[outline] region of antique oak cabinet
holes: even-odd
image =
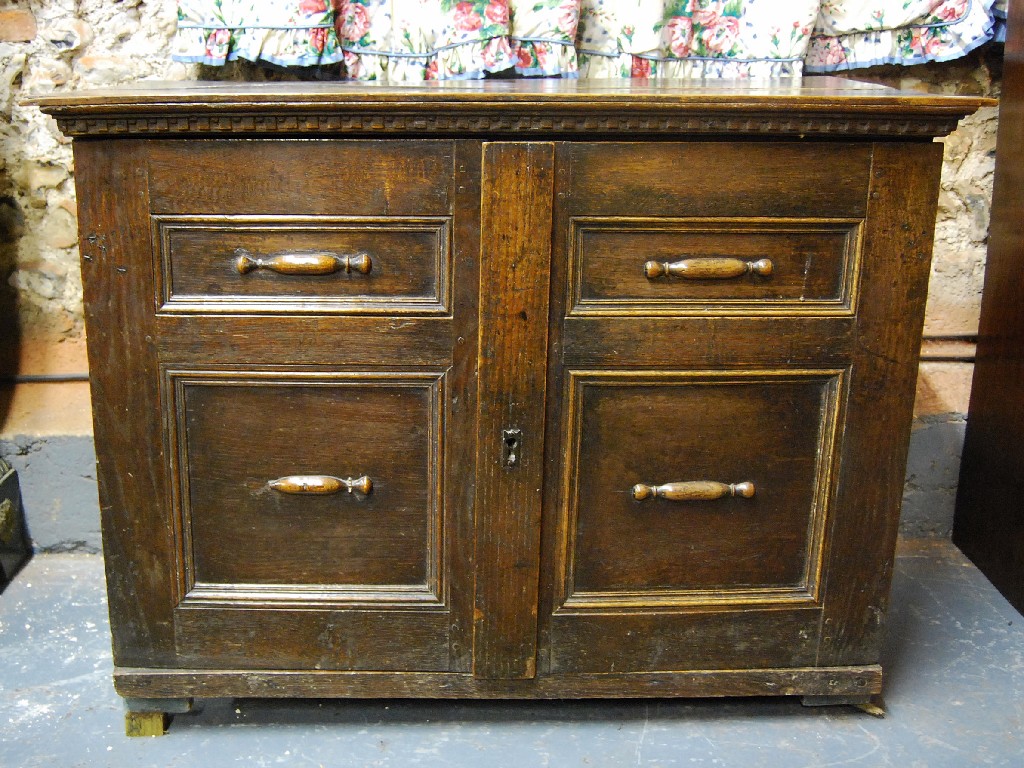
[[[191,697],[575,697],[799,694],[811,701],[864,701],[880,690],[879,638],[892,568],[942,151],[935,141],[984,101],[900,92],[836,79],[765,83],[498,81],[427,86],[174,84],[46,97],[37,101],[75,141],[81,247],[116,687],[128,702],[130,727],[143,730]]]

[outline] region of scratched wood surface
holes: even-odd
[[[904,480],[927,286],[942,148],[937,144],[909,146],[877,145],[874,151],[864,245],[863,286],[850,373],[850,387],[840,465],[824,563],[823,611],[818,663],[862,664],[877,661],[888,600]]]
[[[163,447],[155,321],[149,299],[154,295],[154,276],[149,262],[148,223],[147,147],[144,142],[75,144],[85,313],[90,371],[101,519],[110,611],[116,617],[111,626],[115,663],[128,666],[166,666],[176,664],[172,611],[178,596],[173,522],[168,515],[170,488]],[[112,204],[111,190],[117,190],[117,205]]]
[[[548,293],[547,266],[550,256],[551,208],[554,150],[550,143],[497,143],[484,145],[482,232],[488,237],[481,255],[481,310],[489,322],[481,327],[479,341],[480,376],[477,460],[476,609],[474,625],[474,675],[487,678],[532,678],[536,672],[537,616],[541,490],[543,484],[545,375],[547,353]],[[505,447],[505,430],[519,430],[518,445]]]

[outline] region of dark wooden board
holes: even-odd
[[[1009,13],[997,142],[995,176],[988,253],[977,352],[958,491],[953,539],[1018,610],[1024,610],[1024,410],[1020,406],[1024,385],[1024,233],[1021,226],[1024,213],[1024,9],[1018,1]]]
[[[106,89],[36,97],[30,101],[54,116],[67,135],[113,137],[136,134],[215,135],[227,133],[255,135],[395,134],[504,135],[524,138],[524,134],[551,135],[573,133],[647,135],[690,133],[696,135],[834,135],[914,137],[923,140],[950,132],[959,118],[992,101],[983,98],[938,96],[827,77],[761,80],[705,80],[611,81],[532,79],[515,81],[450,81],[412,86],[391,86],[372,83],[149,83],[140,88]]]
[[[476,607],[474,617],[474,676],[489,678],[530,678],[536,674],[537,592],[543,462],[545,439],[544,416],[549,287],[547,278],[550,243],[554,150],[549,143],[485,143],[481,230],[489,238],[481,245],[480,310],[491,322],[481,326],[479,341],[479,392],[477,462]],[[518,431],[510,462],[505,448],[506,431]]]
[[[882,672],[876,664],[862,667],[741,670],[682,670],[671,673],[567,675],[552,675],[526,680],[491,680],[468,675],[419,673],[415,674],[247,670],[207,671],[187,668],[175,670],[115,669],[115,688],[122,696],[151,697],[304,697],[342,698],[391,697],[418,698],[565,698],[570,691],[573,698],[816,695],[869,695],[881,692]]]
[[[83,281],[97,460],[97,473],[115,664],[169,666],[175,661],[172,609],[179,595],[175,581],[175,533],[169,512],[170,489],[162,444],[163,426],[160,394],[155,319],[149,302],[138,298],[155,295],[151,243],[148,231],[148,176],[145,141],[126,142],[80,142],[75,144]],[[109,205],[111,190],[118,190],[119,204]]]
[[[824,609],[818,663],[825,665],[873,663],[878,657],[888,599],[902,497],[929,272],[942,149],[941,144],[921,145],[875,144],[864,239],[863,286],[850,375],[850,386],[836,487],[829,523],[825,560]]]

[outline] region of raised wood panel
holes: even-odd
[[[823,565],[844,428],[845,391],[856,338],[862,219],[866,211],[872,149],[859,145],[829,166],[810,166],[808,185],[789,178],[822,147],[735,144],[716,157],[718,145],[661,143],[653,146],[560,146],[552,281],[566,292],[553,291],[548,390],[565,393],[558,404],[549,401],[547,420],[559,430],[549,438],[540,660],[550,674],[620,670],[681,669],[692,663],[723,668],[810,664],[819,646]],[[660,300],[640,267],[650,258],[685,256],[762,258],[774,242],[788,273],[776,294],[748,274],[747,282],[669,283],[669,297]],[[753,497],[684,502],[634,499],[632,485],[691,482],[752,483]],[[808,245],[827,255],[814,276],[805,255]],[[714,299],[692,299],[711,285]]]
[[[836,435],[841,433],[842,371],[791,371],[704,372],[570,371],[566,386],[567,456],[562,475],[564,505],[557,520],[563,541],[559,569],[563,576],[560,608],[638,611],[717,603],[814,603],[817,594],[824,526],[830,497]],[[637,501],[632,490],[636,483],[653,485],[696,481],[752,484],[752,496],[684,501],[656,498]]]
[[[157,311],[205,313],[217,312],[388,313],[446,314],[449,310],[451,281],[450,217],[425,218],[405,217],[201,216],[154,216],[156,248],[159,255]],[[239,258],[270,260],[281,255],[320,253],[339,259],[366,258],[368,265],[365,271],[341,268],[330,274],[286,274],[258,267],[242,274],[239,268]]]
[[[444,373],[402,373],[398,374],[167,370],[165,393],[173,426],[168,437],[172,476],[177,478],[175,523],[180,533],[180,601],[174,613],[176,648],[181,663],[242,668],[301,668],[440,671],[460,668],[451,655],[452,614],[447,596],[466,588],[464,571],[453,572],[444,552],[457,550],[461,538],[441,504],[445,494],[441,462],[446,449],[443,408],[447,400]],[[369,494],[339,492],[331,495],[280,494],[268,482],[287,475],[369,476],[373,484]]]
[[[571,222],[571,272],[568,303],[570,315],[657,314],[677,316],[684,313],[751,314],[850,315],[855,311],[859,220],[706,218],[702,219],[642,217],[574,217]],[[709,262],[724,260],[729,267],[747,268],[747,272],[725,278],[652,276],[650,265],[682,264],[691,274],[710,269]]]
[[[256,594],[261,586],[290,586],[296,600],[299,585],[318,586],[309,596],[322,600],[328,587],[334,600],[368,600],[366,589],[417,586],[443,604],[445,588],[441,554],[443,489],[440,460],[445,450],[443,408],[446,397],[443,374],[326,374],[266,372],[169,371],[167,375],[171,414],[175,420],[170,449],[177,460],[174,473],[180,479],[179,508],[186,597],[195,585],[246,585]],[[368,477],[373,485],[368,494],[342,491],[327,495],[274,491],[269,483],[285,476]],[[273,602],[275,590],[263,590],[264,599]]]

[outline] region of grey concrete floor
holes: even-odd
[[[665,700],[573,702],[302,701],[211,700],[197,713],[175,717],[167,737],[129,740],[123,736],[122,708],[110,682],[111,663],[101,558],[87,555],[38,555],[0,597],[0,768],[39,766],[379,766],[464,766],[529,768],[533,766],[899,766],[903,768],[987,765],[1024,767],[1024,620],[949,542],[921,541],[902,543],[896,569],[885,656],[887,717],[879,720],[848,708],[804,709],[796,699]]]

